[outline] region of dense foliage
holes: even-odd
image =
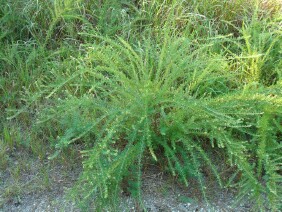
[[[124,180],[127,180],[131,194],[142,205],[141,179],[146,160],[164,164],[168,172],[177,177],[185,186],[189,186],[189,178],[197,179],[204,198],[208,201],[206,181],[210,178],[216,180],[223,187],[235,187],[238,191],[238,203],[245,198],[253,202],[254,209],[278,211],[282,209],[281,197],[282,131],[282,44],[281,5],[275,1],[244,0],[236,1],[202,0],[198,1],[150,0],[129,1],[109,0],[98,1],[50,0],[46,1],[0,0],[0,42],[0,108],[3,112],[0,127],[4,129],[1,135],[4,139],[10,124],[15,122],[31,127],[33,133],[54,145],[54,154],[50,159],[56,158],[65,148],[71,148],[74,143],[82,145],[83,171],[71,194],[74,200],[84,208],[93,202],[96,208],[109,207],[113,209],[117,206]],[[225,168],[233,167],[227,181],[222,176],[225,170],[220,170],[216,163],[224,157]],[[203,169],[211,169],[209,177],[203,174]]]

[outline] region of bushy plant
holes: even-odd
[[[227,60],[221,55],[209,54],[204,46],[196,46],[188,39],[166,37],[161,46],[148,38],[141,43],[132,46],[120,38],[118,42],[102,37],[95,37],[102,43],[98,45],[85,45],[86,53],[84,58],[77,61],[78,69],[75,73],[49,92],[48,99],[53,95],[64,95],[63,99],[55,103],[56,109],[47,110],[47,119],[54,122],[63,129],[56,145],[58,152],[72,143],[82,140],[90,144],[89,149],[82,152],[85,159],[83,164],[84,170],[79,183],[75,191],[75,197],[84,204],[95,199],[95,206],[105,207],[105,203],[112,205],[117,205],[114,200],[118,200],[123,180],[127,178],[129,169],[134,177],[129,179],[136,185],[131,193],[142,203],[141,192],[141,179],[144,160],[148,160],[148,156],[154,160],[166,160],[167,167],[173,175],[178,175],[185,185],[189,186],[189,177],[195,177],[198,181],[205,198],[205,178],[201,171],[205,165],[209,167],[221,186],[220,174],[213,162],[212,148],[220,149],[228,155],[231,165],[237,168],[240,176],[237,186],[241,188],[240,197],[248,196],[256,200],[260,208],[265,193],[268,199],[269,207],[278,207],[281,177],[278,172],[280,163],[277,157],[281,144],[274,138],[266,145],[268,136],[276,135],[280,129],[278,125],[269,122],[268,115],[264,108],[272,108],[271,115],[281,117],[281,97],[279,93],[280,85],[267,91],[263,88],[257,91],[250,87],[238,92],[229,86],[230,80],[237,76],[229,73]],[[84,79],[91,79],[92,85],[88,83],[84,89],[84,96],[69,92],[65,93],[63,87],[71,91],[74,85],[78,91],[85,83],[72,83]],[[267,177],[268,184],[263,183]],[[265,157],[266,151],[269,157]],[[134,169],[136,174],[132,173]]]

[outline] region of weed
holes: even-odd
[[[229,185],[238,189],[237,203],[244,199],[252,201],[255,210],[268,210],[277,211],[281,209],[281,121],[282,117],[281,82],[281,6],[275,1],[217,1],[162,1],[156,0],[126,1],[109,0],[103,1],[42,1],[0,0],[4,6],[0,8],[0,69],[0,108],[3,114],[0,118],[1,136],[0,152],[1,168],[9,170],[16,184],[6,189],[7,196],[19,195],[23,189],[19,182],[24,169],[24,164],[10,168],[9,151],[17,152],[26,151],[31,152],[42,161],[49,156],[49,163],[63,163],[68,167],[76,163],[76,157],[83,157],[83,171],[71,194],[74,200],[86,210],[95,203],[96,209],[117,209],[122,190],[127,190],[136,200],[139,208],[144,207],[141,193],[142,175],[148,160],[160,165],[185,186],[189,186],[190,179],[197,181],[204,199],[208,201],[207,178],[216,180],[220,186]],[[42,168],[40,178],[44,187],[51,187],[50,170],[48,166]],[[225,170],[218,171],[217,161],[224,156]],[[230,173],[222,179],[220,172]],[[54,154],[50,156],[50,145]],[[185,198],[180,201],[191,201]]]

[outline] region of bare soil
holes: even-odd
[[[248,204],[244,204],[234,207],[232,206],[235,193],[229,190],[220,189],[215,183],[209,183],[207,190],[208,195],[210,198],[209,203],[203,200],[201,193],[198,189],[197,183],[192,180],[188,188],[178,184],[176,180],[157,169],[157,168],[152,167],[144,172],[143,179],[143,184],[142,188],[143,192],[144,205],[147,211],[155,212],[162,211],[196,212],[197,211],[237,211],[250,211]],[[24,192],[13,196],[0,207],[0,211],[5,212],[39,212],[46,211],[50,212],[65,211],[71,212],[82,211],[66,198],[66,194],[75,182],[81,171],[81,167],[66,169],[66,167],[59,166],[55,166],[49,170],[49,187],[42,189],[35,189],[31,192]],[[128,195],[124,194],[122,197],[122,201],[119,211],[140,211],[134,200]],[[11,183],[11,182],[7,173],[5,181],[3,174],[0,177],[4,183],[0,184],[0,189],[4,189],[7,184]],[[29,180],[33,177],[36,177],[36,173],[32,176],[22,176],[22,180]],[[35,184],[39,182],[33,181],[31,182]],[[89,209],[89,211],[93,211],[95,209]]]

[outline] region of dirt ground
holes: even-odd
[[[188,188],[179,185],[175,180],[156,169],[152,168],[144,172],[143,180],[143,184],[142,188],[143,192],[144,205],[147,211],[155,212],[162,211],[188,212],[205,211],[237,211],[249,211],[250,209],[246,203],[235,207],[232,206],[234,198],[234,192],[222,189],[215,185],[209,184],[207,192],[210,197],[209,204],[204,201],[200,191],[198,190],[197,183],[192,181]],[[18,195],[13,195],[0,207],[0,211],[5,212],[41,212],[46,211],[50,212],[65,211],[71,212],[82,211],[75,206],[75,204],[66,199],[66,193],[72,186],[79,175],[82,168],[78,167],[67,170],[64,167],[56,166],[49,170],[49,184],[48,188],[40,189],[40,186],[31,192],[23,192]],[[126,195],[123,195],[119,211],[138,211],[133,199]],[[8,174],[5,179],[2,172],[2,189],[5,188],[5,184],[10,183]],[[25,176],[24,181],[27,181],[30,176]],[[39,183],[35,181],[30,181],[34,184]],[[89,209],[89,211],[93,211],[95,209]],[[36,175],[31,176],[35,177]]]

